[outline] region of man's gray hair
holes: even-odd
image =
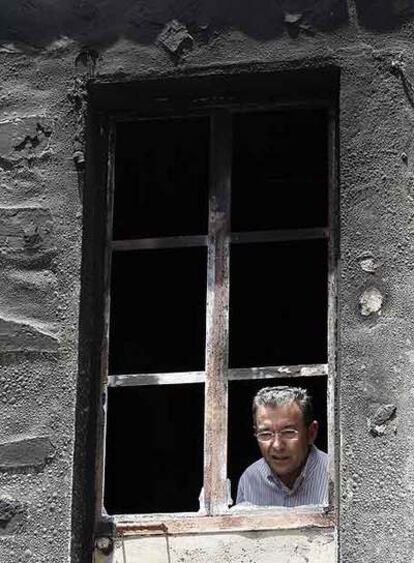
[[[312,401],[311,397],[308,393],[307,390],[299,387],[279,386],[273,387],[265,387],[259,390],[253,400],[253,420],[255,424],[255,417],[258,406],[272,407],[276,407],[296,402],[300,408],[302,412],[304,420],[306,426],[309,426],[314,419]]]

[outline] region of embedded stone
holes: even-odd
[[[377,288],[373,287],[365,290],[361,296],[359,301],[360,305],[360,311],[363,316],[369,316],[375,313],[379,314],[381,310],[383,303],[384,298],[380,291]]]
[[[373,273],[377,270],[378,266],[373,257],[365,257],[360,259],[360,265],[362,270],[368,273]]]
[[[159,36],[158,40],[164,48],[172,54],[177,55],[181,54],[183,50],[192,46],[193,42],[193,37],[188,32],[187,27],[176,20],[171,20],[164,28]]]
[[[396,411],[396,406],[393,404],[385,404],[380,406],[372,418],[372,422],[376,425],[381,425],[389,420],[395,415]]]
[[[372,417],[367,420],[368,424],[369,431],[372,436],[376,437],[385,435],[387,430],[387,423],[395,417],[396,410],[396,406],[393,404],[384,404],[379,407]]]

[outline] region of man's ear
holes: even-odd
[[[318,421],[314,420],[315,421],[312,421],[308,428],[308,441],[309,445],[313,444],[317,436],[319,426]]]

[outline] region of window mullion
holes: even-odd
[[[335,432],[338,407],[336,379],[337,319],[337,256],[338,242],[335,235],[339,233],[338,222],[337,182],[338,172],[337,168],[336,127],[337,121],[335,109],[331,107],[328,114],[328,157],[329,205],[329,228],[330,234],[328,244],[328,321],[327,325],[328,335],[328,376],[327,411],[329,464],[328,468],[329,478],[329,506],[335,506],[337,502],[338,473],[339,462],[338,458],[339,446]]]
[[[99,398],[97,413],[98,419],[98,444],[101,444],[96,460],[96,466],[98,478],[95,489],[96,495],[95,503],[96,513],[99,519],[104,509],[105,472],[106,458],[107,404],[108,392],[107,386],[109,369],[109,343],[110,321],[110,294],[112,259],[112,251],[111,247],[115,180],[115,149],[116,131],[114,122],[106,122],[100,124],[100,139],[105,138],[107,142],[107,147],[105,153],[107,160],[106,195],[105,204],[107,221],[105,232],[104,269],[104,292],[103,315],[103,329],[101,347],[101,370],[102,394]]]
[[[207,288],[206,349],[205,418],[204,457],[204,498],[206,513],[217,514],[228,508],[227,481],[227,410],[228,400],[227,387],[228,347],[229,283],[230,215],[231,162],[232,151],[231,146],[231,116],[228,111],[218,110],[213,113],[211,119],[210,148],[210,179]]]

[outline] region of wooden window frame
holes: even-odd
[[[195,235],[112,241],[112,227],[114,188],[115,130],[118,122],[154,118],[131,113],[108,117],[103,132],[107,139],[107,172],[106,198],[107,220],[104,267],[104,336],[102,348],[102,393],[104,407],[99,421],[98,438],[99,443],[96,467],[96,515],[97,529],[108,523],[114,526],[118,535],[184,534],[202,532],[310,528],[332,528],[336,525],[338,448],[335,432],[336,392],[336,372],[337,230],[337,121],[335,104],[327,100],[310,100],[297,103],[245,104],[225,104],[185,113],[185,118],[194,115],[207,115],[211,117],[209,196],[209,224],[207,236]],[[275,507],[253,507],[234,510],[227,508],[227,456],[228,380],[326,376],[327,380],[327,413],[329,468],[329,502],[327,506],[293,508],[288,511]],[[126,514],[109,516],[105,514],[103,504],[104,488],[107,387],[127,387],[143,385],[205,383],[204,486],[204,504],[197,513]],[[328,276],[327,285],[328,307],[327,323],[328,339],[328,360],[327,364],[268,366],[259,366],[251,368],[228,369],[229,254],[230,243],[300,241],[312,239],[328,240]],[[136,249],[207,247],[206,371],[171,373],[108,374],[111,259],[112,253]],[[328,227],[284,230],[230,233],[230,203],[232,134],[231,117],[234,112],[309,109],[326,109],[328,117]],[[183,117],[173,113],[155,117]]]

